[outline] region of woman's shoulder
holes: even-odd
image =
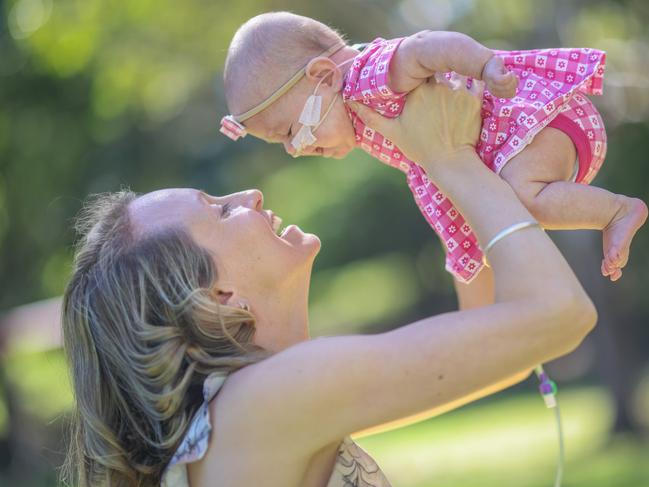
[[[218,388],[218,392],[205,403],[206,418],[209,423],[209,432],[205,444],[205,450],[201,457],[185,466],[187,478],[191,478],[192,486],[213,485],[216,479],[235,485],[276,485],[279,478],[281,486],[300,483],[300,476],[308,467],[311,453],[304,451],[297,454],[291,443],[293,438],[291,431],[279,431],[272,419],[266,422],[260,421],[255,411],[264,411],[266,405],[258,399],[256,381],[256,368],[263,367],[261,362],[246,367],[230,374]],[[283,413],[260,414],[266,418],[281,417]],[[206,383],[206,391],[211,389]],[[186,487],[184,483],[177,486]]]
[[[290,400],[286,397],[280,408],[273,407],[273,402],[259,393],[263,380],[268,379],[267,368],[275,366],[265,360],[232,373],[226,377],[211,376],[204,384],[205,401],[194,417],[184,440],[175,457],[178,462],[168,471],[162,486],[167,487],[186,487],[190,477],[193,485],[203,485],[203,479],[227,478],[245,484],[252,481],[260,473],[272,471],[274,476],[289,483],[300,483],[299,476],[308,471],[315,481],[313,485],[343,486],[346,478],[353,477],[363,471],[375,472],[366,484],[378,487],[385,487],[389,484],[372,458],[347,436],[323,447],[312,448],[308,445],[301,445],[299,439],[303,433],[298,434],[294,431],[309,429],[316,431],[323,426],[312,417],[307,425],[302,423],[300,414],[293,414]],[[296,417],[294,423],[284,421],[287,415]],[[255,468],[252,472],[248,466],[255,464]],[[279,465],[287,465],[285,470]]]
[[[200,478],[210,478],[205,473],[217,471],[224,475],[242,450],[250,461],[261,448],[251,448],[255,443],[253,436],[264,433],[257,428],[251,428],[246,418],[247,414],[241,414],[244,409],[242,402],[251,394],[247,380],[241,380],[241,370],[229,374],[213,373],[206,378],[203,385],[203,402],[192,417],[182,440],[165,471],[161,483],[161,487],[188,487],[190,475],[194,483],[201,484]],[[249,371],[257,364],[245,367]]]

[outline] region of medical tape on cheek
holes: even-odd
[[[296,151],[300,151],[309,146],[313,144],[316,140],[316,138],[313,134],[309,126],[303,125],[296,134],[292,140],[291,144]]]
[[[304,126],[314,126],[319,123],[320,118],[322,103],[322,96],[313,94],[309,96],[306,102],[298,121]]]
[[[310,146],[316,142],[317,140],[314,133],[324,121],[332,109],[338,98],[334,96],[325,113],[315,126],[312,127],[304,125],[302,126],[294,138],[292,139],[291,144],[296,151],[291,155],[295,158],[300,156],[303,149]]]
[[[317,140],[314,134],[315,130],[319,127],[330,113],[337,98],[335,94],[324,115],[321,118],[322,96],[316,94],[320,84],[325,80],[323,76],[316,86],[313,94],[307,100],[299,119],[299,122],[302,126],[291,141],[291,145],[296,149],[296,155],[306,147],[310,146]]]

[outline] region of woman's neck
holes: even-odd
[[[308,289],[301,285],[292,290],[280,290],[270,295],[260,296],[250,300],[252,307],[251,312],[256,316],[256,329],[254,343],[272,352],[278,352],[291,346],[309,339],[308,320]]]

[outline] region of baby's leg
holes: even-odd
[[[513,188],[521,200],[539,222],[547,229],[592,229],[603,230],[604,258],[602,262],[602,274],[616,281],[622,275],[621,269],[627,264],[630,245],[634,235],[647,218],[647,207],[641,200],[615,194],[601,188],[570,182],[576,156],[576,150],[571,140],[563,131],[550,127],[545,127],[525,149],[506,164],[500,174]]]

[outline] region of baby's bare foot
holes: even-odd
[[[642,200],[619,195],[620,205],[619,209],[607,227],[603,230],[603,244],[604,258],[602,262],[602,275],[609,276],[612,281],[616,281],[621,277],[622,273],[621,269],[626,265],[629,257],[630,246],[633,238],[638,229],[643,225],[647,218],[648,210],[646,205]]]

